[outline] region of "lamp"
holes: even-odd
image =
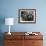
[[[11,35],[10,30],[10,25],[14,25],[14,19],[12,18],[5,18],[5,25],[9,25],[9,30],[8,34]]]

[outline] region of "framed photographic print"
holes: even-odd
[[[36,9],[19,9],[18,15],[19,17],[18,21],[19,19],[19,23],[36,23]]]

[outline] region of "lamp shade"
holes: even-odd
[[[5,25],[14,25],[14,18],[5,18]]]

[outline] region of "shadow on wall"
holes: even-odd
[[[2,26],[5,22],[5,17],[4,16],[0,16],[0,46],[3,46],[3,35],[4,33],[2,31]]]

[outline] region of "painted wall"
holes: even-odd
[[[42,0],[0,0],[1,4],[0,2],[1,6],[0,4],[0,12],[1,10],[0,14],[0,18],[3,17],[1,18],[6,17],[4,18],[9,17],[13,17],[15,19],[15,23],[14,26],[11,27],[11,31],[14,31],[12,32],[17,31],[23,31],[21,32],[26,31],[36,31],[45,32],[46,30],[46,20],[45,22],[46,18],[46,8],[45,4],[46,6],[46,1],[44,0],[40,1]],[[18,21],[18,9],[21,9],[19,8],[23,8],[34,9],[32,8],[36,9],[36,24],[19,24]],[[1,32],[3,32],[8,31],[8,25],[7,27],[4,23],[1,27]]]
[[[0,21],[1,21],[1,23],[0,23],[0,32],[8,32],[8,26],[4,24],[4,22],[2,23],[2,18],[4,20],[5,18],[7,18],[7,17],[13,17],[15,20],[14,20],[15,22],[14,26],[11,26],[11,30],[13,32],[15,31],[16,32],[20,31],[20,32],[30,31],[31,32],[32,31],[32,32],[35,32],[35,31],[42,32],[46,36],[46,33],[45,33],[46,32],[46,0],[0,0],[0,18],[1,20]],[[28,8],[28,9],[33,9],[33,8],[36,9],[36,24],[20,24],[18,23],[18,9],[21,9],[21,8],[23,9],[24,7],[25,9]],[[45,40],[44,42],[46,44]],[[45,34],[44,33],[45,33]],[[46,38],[46,37],[45,38]],[[45,39],[46,40],[46,39]]]
[[[46,1],[44,0],[40,1],[42,0],[1,0],[1,10],[0,8],[1,12],[0,16],[5,17],[5,18],[8,17],[13,17],[15,19],[15,23],[14,26],[11,27],[11,31],[36,31],[45,32],[46,30],[46,25],[45,27],[46,21],[45,22],[46,18],[46,8],[45,4],[46,6]],[[26,8],[30,9],[34,9],[32,8],[36,9],[36,24],[19,24],[18,21],[18,9],[22,9],[20,8],[25,8],[26,10]],[[8,27],[6,25],[2,25],[1,29],[2,31],[3,32],[8,31]]]

